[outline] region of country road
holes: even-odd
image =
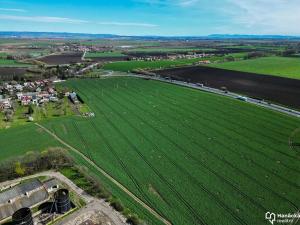
[[[145,203],[131,192],[124,186],[116,180],[110,175],[97,165],[85,155],[75,148],[71,146],[64,141],[55,134],[45,127],[38,123],[35,123],[36,127],[37,126],[46,132],[62,144],[72,151],[80,156],[87,162],[92,166],[99,172],[107,178],[117,186],[128,195],[158,219],[162,222],[167,225],[172,225],[172,223],[163,217],[157,212],[152,208]]]

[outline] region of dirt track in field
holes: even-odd
[[[57,135],[53,133],[45,127],[39,124],[40,123],[35,123],[36,127],[37,126],[50,135],[54,138],[59,142],[72,151],[81,157],[88,163],[104,176],[117,186],[134,200],[148,211],[155,217],[163,223],[167,225],[173,225],[168,220],[163,217],[154,209],[149,206],[140,199],[134,194],[131,192],[124,186],[116,180],[109,174],[97,165],[84,154],[75,148],[66,143],[64,140],[60,139]]]
[[[195,66],[191,67],[186,67],[169,69],[156,71],[156,73],[166,77],[166,76],[185,81],[204,84],[206,86],[217,88],[226,87],[229,91],[243,94],[254,98],[268,100],[277,103],[295,108],[300,109],[300,80],[264,75],[242,72],[219,69],[202,66]]]

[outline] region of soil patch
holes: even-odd
[[[0,80],[12,80],[12,78],[16,77],[14,76],[22,77],[26,72],[26,68],[9,67],[0,67]]]
[[[229,91],[243,94],[254,98],[267,100],[295,108],[300,109],[300,80],[258,74],[234,71],[200,66],[195,66],[191,67],[186,67],[169,69],[157,71],[155,72],[165,77],[171,77],[174,79],[197,83],[201,83],[207,86],[217,88],[226,87]]]
[[[55,65],[70,64],[82,62],[82,53],[66,53],[64,54],[56,55],[52,55],[41,58],[38,60],[40,61],[50,65]]]

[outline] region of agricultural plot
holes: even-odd
[[[296,79],[300,79],[300,62],[299,58],[277,57],[265,57],[261,58],[233,62],[229,62],[217,64],[213,64],[209,66],[223,69],[239,71],[244,72],[255,73],[267,75],[271,75],[283,77]]]
[[[1,67],[0,65],[0,80],[9,80],[14,79],[12,78],[16,76],[20,77],[24,76],[26,73],[26,68],[16,67]]]
[[[183,47],[181,48],[136,48],[129,51],[130,52],[150,53],[153,52],[170,53],[177,53],[194,52],[199,52],[203,51],[207,52],[215,50],[216,49],[208,48],[194,48],[186,47],[188,48]]]
[[[3,59],[0,58],[0,67],[23,67],[30,66],[30,64],[21,63],[15,60],[11,60]]]
[[[48,148],[54,147],[64,147],[44,131],[39,128],[33,124],[28,124],[26,125],[8,129],[0,129],[0,162],[4,160],[8,159],[22,155],[31,151],[42,151]]]
[[[121,183],[146,203],[174,224],[233,225],[237,224],[250,225],[266,225],[265,213],[269,211],[281,213],[296,212],[299,208],[300,197],[299,188],[299,156],[288,144],[289,137],[300,125],[299,120],[235,100],[168,84],[134,78],[111,78],[107,79],[70,80],[64,84],[78,93],[89,106],[96,116],[92,118],[69,117],[49,121],[42,123],[62,139],[79,150]],[[150,225],[156,222],[146,220]]]
[[[127,55],[125,55],[120,52],[89,52],[86,54],[86,58],[95,58],[106,57],[104,58],[109,57],[109,58],[112,57],[123,57]]]
[[[198,62],[202,60],[216,60],[220,57],[212,57],[208,58],[201,58],[187,59],[169,60],[149,61],[136,61],[116,62],[111,63],[103,65],[103,69],[119,71],[121,71],[125,72],[134,70],[139,69],[157,69],[173,67],[177,66],[190,65],[194,63]]]
[[[40,61],[50,65],[58,65],[67,64],[78,63],[82,61],[82,54],[80,53],[66,53],[64,54],[56,55],[52,55],[41,58],[38,60]]]
[[[299,99],[300,93],[300,80],[290,79],[282,77],[270,76],[265,76],[258,74],[249,73],[215,68],[204,66],[192,66],[190,67],[174,68],[156,71],[154,72],[162,76],[194,83],[201,83],[207,86],[220,89],[224,86],[229,91],[246,95],[255,98],[268,101],[295,108],[300,109],[300,103]]]

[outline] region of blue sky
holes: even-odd
[[[64,32],[101,33],[128,35],[203,35],[220,33],[233,34],[273,34],[300,35],[300,29],[298,23],[300,20],[300,0],[87,0],[83,1],[77,0],[44,0],[40,1],[34,0],[0,0],[0,31],[41,31]]]

